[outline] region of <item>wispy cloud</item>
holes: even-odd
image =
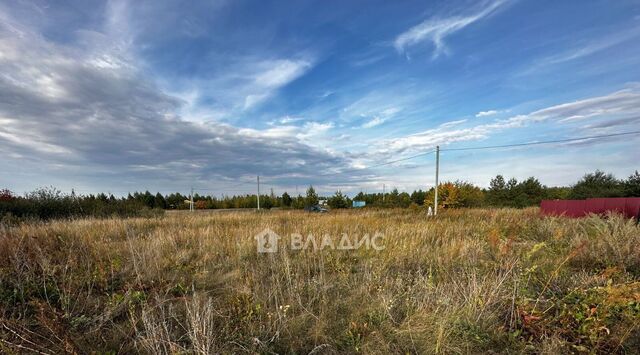
[[[487,111],[481,111],[476,114],[475,117],[479,118],[482,117],[492,116],[497,114],[501,112],[502,111],[494,110],[489,110]]]
[[[600,52],[638,37],[640,36],[640,27],[638,27],[612,35],[592,40],[585,44],[576,47],[556,55],[541,60],[541,65],[550,64],[555,64],[570,61],[591,55]]]
[[[288,115],[279,119],[278,122],[281,124],[288,124],[301,121],[304,119],[301,117],[293,117]]]
[[[636,115],[640,114],[640,92],[632,89],[625,89],[607,95],[595,97],[558,105],[536,111],[530,114],[525,116],[525,119],[533,120],[550,119],[556,119],[561,122],[568,122],[599,118],[613,119],[621,116]]]
[[[636,26],[629,29],[603,35],[592,36],[576,40],[575,36],[570,36],[563,45],[561,50],[554,54],[540,57],[516,74],[517,77],[531,75],[535,75],[542,71],[548,70],[556,66],[587,58],[598,54],[608,52],[613,55],[616,50],[614,47],[621,46],[625,43],[635,40],[640,36],[640,27]]]
[[[311,66],[310,62],[303,60],[278,60],[276,61],[261,63],[261,66],[267,67],[265,71],[258,74],[255,79],[255,84],[258,85],[269,88],[278,88],[288,83],[301,75]]]
[[[634,27],[620,6],[591,5],[580,8],[580,15],[602,10],[604,15],[588,24],[570,17],[565,28],[548,25],[571,16],[572,7],[550,5],[549,11],[532,14],[535,25],[517,27],[505,37],[498,16],[512,3],[507,0],[464,0],[465,6],[424,4],[426,14],[404,23],[395,33],[368,30],[389,16],[389,9],[375,9],[351,22],[361,7],[349,3],[338,11],[303,5],[295,18],[254,17],[255,6],[237,6],[227,1],[194,2],[188,6],[173,0],[156,1],[152,5],[124,0],[113,0],[98,6],[83,1],[72,6],[64,2],[51,2],[37,9],[31,1],[0,2],[0,165],[11,173],[3,181],[26,188],[62,181],[61,187],[83,182],[96,188],[124,184],[128,187],[170,189],[198,184],[216,189],[218,181],[233,181],[258,174],[270,180],[303,184],[332,181],[333,186],[372,186],[371,176],[390,185],[392,180],[424,183],[423,175],[385,168],[318,178],[318,172],[336,172],[353,167],[364,167],[431,149],[434,145],[486,145],[587,135],[640,129],[640,87],[570,102],[571,93],[595,92],[631,81],[638,60]],[[507,81],[532,59],[547,59],[540,64],[576,64],[576,70],[563,70],[553,77],[519,81],[516,86]],[[448,50],[466,53],[446,64],[455,70],[444,72],[439,65],[396,65],[401,56],[418,50],[427,57],[444,56]],[[498,38],[501,43],[482,47],[482,56],[464,50],[480,46],[462,37],[480,28],[472,37],[482,43]],[[393,4],[393,14],[408,14],[415,6],[402,3]],[[282,14],[287,5],[272,2],[263,9],[272,14]],[[536,174],[540,167],[523,158],[523,171]],[[600,83],[594,75],[585,81],[584,72],[596,70],[608,79]],[[513,6],[513,18],[523,15],[528,6]],[[587,149],[589,159],[610,154]],[[568,43],[567,27],[580,37]],[[335,40],[345,25],[350,33]],[[547,102],[536,109],[529,109],[534,102]],[[482,170],[495,175],[496,166]],[[317,27],[327,21],[337,26]],[[60,179],[51,180],[55,168]],[[487,89],[492,95],[474,94]],[[623,140],[630,147],[637,141]],[[619,57],[607,55],[620,50]],[[439,124],[446,116],[453,120]],[[503,151],[494,156],[509,157]],[[528,157],[537,153],[521,151]]]
[[[444,128],[451,127],[455,126],[460,125],[467,122],[467,119],[460,119],[462,120],[457,120],[446,122],[438,126],[438,128]]]
[[[362,126],[362,128],[371,128],[379,125],[385,122],[387,120],[380,117],[375,117],[369,121],[364,123]]]
[[[430,18],[404,32],[395,38],[394,45],[398,52],[403,53],[411,46],[427,41],[431,42],[434,46],[433,59],[447,52],[445,38],[484,18],[495,12],[499,7],[505,3],[505,0],[495,0],[490,2],[481,4],[481,7],[470,13],[443,18],[438,17]]]
[[[232,41],[229,35],[220,32],[206,33],[205,21],[215,21],[225,7],[225,1],[214,1],[186,6],[173,2],[159,1],[153,6],[122,0],[113,0],[105,7],[104,26],[100,31],[88,31],[82,28],[78,33],[86,33],[93,37],[98,37],[98,44],[107,52],[96,59],[108,66],[123,61],[113,53],[140,52],[138,58],[150,58],[151,62],[169,59],[173,66],[178,61],[177,75],[168,77],[158,76],[153,78],[164,90],[180,97],[195,94],[190,101],[191,107],[185,109],[185,117],[195,122],[207,122],[217,120],[236,121],[249,111],[254,112],[264,103],[278,95],[279,90],[307,73],[315,64],[315,52],[307,47],[284,45],[262,46],[258,39],[247,39],[245,33],[238,34]],[[195,57],[187,56],[185,60],[165,53],[174,51],[166,46],[177,42],[197,52],[197,65],[193,63]],[[216,45],[207,46],[193,39],[204,35]],[[192,12],[200,10],[208,14],[203,17],[197,16]],[[146,50],[154,55],[147,57]],[[265,35],[271,31],[265,29]]]
[[[637,123],[640,115],[640,92],[632,89],[626,89],[604,95],[552,106],[525,114],[518,115],[505,119],[496,119],[491,122],[468,127],[452,128],[466,122],[463,120],[447,122],[435,128],[418,133],[386,140],[384,140],[376,153],[389,154],[396,154],[419,151],[432,148],[438,145],[445,145],[458,142],[482,140],[488,138],[492,135],[506,129],[524,127],[534,123],[547,122],[554,124],[558,128],[563,127],[557,125],[569,125],[574,132],[581,130],[587,134],[603,133],[601,129],[633,124]],[[586,121],[590,124],[579,126],[574,125]]]
[[[17,23],[12,26],[0,20],[0,152],[0,165],[14,164],[11,157],[19,157],[40,166],[39,171],[45,174],[51,167],[69,169],[82,165],[85,176],[109,171],[110,176],[120,176],[143,184],[146,179],[163,180],[165,188],[173,188],[184,179],[203,182],[216,175],[236,180],[249,172],[273,176],[287,172],[301,176],[313,176],[318,169],[349,164],[342,158],[307,142],[333,128],[332,123],[310,123],[300,126],[279,126],[261,130],[245,128],[217,122],[203,124],[186,121],[179,115],[181,107],[197,100],[198,92],[194,92],[181,99],[165,93],[137,68],[134,54],[126,53],[127,65],[103,65],[95,61],[96,53],[107,55],[122,55],[121,49],[109,51],[111,41],[101,46],[100,39],[108,40],[107,36],[94,35],[94,51],[54,42],[45,38],[38,31]],[[279,60],[262,63],[250,78],[262,94],[267,95],[300,76],[311,65],[308,61]],[[12,36],[13,28],[21,28],[21,36]],[[300,161],[304,164],[286,165],[289,161]],[[2,12],[0,18],[12,18]],[[161,178],[156,171],[162,171]]]
[[[286,85],[304,74],[311,66],[311,62],[306,60],[298,60],[280,59],[282,60],[268,61],[255,64],[263,70],[256,73],[252,84],[255,92],[245,97],[244,110],[249,109],[264,101],[273,95],[274,91]]]
[[[384,123],[395,115],[402,110],[400,108],[394,107],[389,107],[377,113],[373,118],[366,122],[362,124],[361,128],[371,128],[380,125]]]
[[[255,111],[264,103],[278,95],[280,90],[307,73],[314,65],[310,55],[300,54],[298,58],[265,59],[252,55],[234,57],[232,61],[221,60],[220,68],[214,68],[214,74],[193,78],[179,82],[183,90],[173,91],[174,82],[165,82],[162,88],[176,96],[188,99],[189,108],[183,117],[193,122],[203,122],[227,120],[232,122],[244,114]]]

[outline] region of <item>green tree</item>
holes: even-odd
[[[634,174],[630,175],[628,179],[624,181],[624,193],[625,197],[640,197],[640,173],[636,170]]]
[[[517,202],[518,204],[513,207],[525,207],[535,205],[539,205],[545,194],[545,188],[537,179],[533,177],[529,177],[529,178],[521,182],[516,186],[517,194]]]
[[[165,209],[168,207],[165,199],[162,194],[159,193],[159,192],[155,195],[154,200],[154,207],[157,208]]]
[[[410,196],[411,201],[416,204],[419,205],[423,205],[426,196],[426,192],[420,189],[421,190],[414,191]]]
[[[294,200],[292,204],[293,208],[298,209],[302,209],[305,207],[306,199],[303,197],[299,195],[294,199]]]
[[[271,197],[271,195],[261,195],[260,198],[260,202],[261,208],[268,209],[269,209],[275,206],[274,201]],[[257,198],[256,200],[256,207],[257,205]]]
[[[385,206],[390,207],[398,207],[399,205],[399,193],[398,189],[394,187],[391,192],[387,193],[384,199],[385,200],[384,202]]]
[[[330,207],[335,209],[348,208],[349,206],[349,199],[338,190],[333,196],[329,198],[327,202]]]
[[[293,200],[290,195],[286,192],[285,191],[282,195],[281,200],[282,198],[282,205],[287,207],[291,207]]]
[[[410,195],[406,192],[403,192],[398,195],[397,202],[398,207],[407,208],[412,202]]]
[[[316,205],[320,202],[319,201],[318,195],[313,187],[313,186],[310,185],[306,192],[305,205],[306,206],[311,206]]]
[[[568,199],[571,192],[571,188],[569,187],[546,187],[545,190],[545,199],[551,199],[549,200],[560,199]]]
[[[486,198],[488,203],[493,206],[505,206],[507,199],[507,190],[506,183],[502,175],[498,175],[490,181],[490,186],[486,194]]]
[[[478,187],[468,182],[464,181],[456,181],[454,184],[459,191],[460,203],[460,207],[479,207],[483,205],[485,197],[483,191]]]
[[[154,207],[154,200],[155,202],[154,195],[152,195],[148,190],[143,194],[138,194],[138,199],[146,205],[147,207],[152,208]]]
[[[581,199],[603,197],[622,197],[625,193],[623,184],[611,174],[607,174],[597,169],[594,173],[587,174],[573,186],[570,194],[570,198],[575,199]]]
[[[188,197],[184,196],[179,193],[172,193],[166,197],[166,202],[168,207],[174,209],[186,208],[184,202],[187,198]]]

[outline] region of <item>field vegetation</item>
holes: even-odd
[[[575,184],[569,187],[547,187],[533,177],[520,181],[513,178],[506,180],[502,175],[498,175],[489,182],[489,188],[481,188],[465,181],[442,182],[439,186],[439,208],[464,208],[501,207],[522,208],[539,205],[542,199],[583,199],[597,197],[640,197],[640,173],[636,171],[626,179],[618,179],[614,176],[601,171],[586,174]],[[160,193],[153,194],[148,191],[131,193],[126,196],[117,197],[111,194],[66,194],[52,187],[48,187],[20,196],[7,189],[0,190],[0,218],[17,219],[34,219],[92,217],[124,217],[158,215],[164,210],[179,210],[188,209],[191,196],[175,193],[164,195]],[[426,191],[401,192],[394,188],[384,193],[368,193],[360,192],[351,197],[337,190],[332,196],[320,196],[313,187],[309,185],[304,196],[292,196],[285,191],[279,196],[271,190],[271,194],[260,194],[260,208],[299,209],[318,204],[323,199],[331,209],[344,209],[352,207],[352,201],[364,201],[367,207],[382,208],[421,208],[433,205],[435,192],[434,187]],[[250,194],[218,197],[211,195],[201,195],[196,192],[193,196],[194,209],[256,209],[258,199],[256,194]]]
[[[295,211],[200,213],[176,212],[147,217],[4,222],[0,226],[0,353],[30,352],[49,354],[72,353],[297,353],[320,354],[345,353],[637,353],[640,344],[640,229],[635,222],[616,215],[578,219],[540,217],[536,209],[449,209],[436,218],[427,218],[420,209],[335,210],[323,215]],[[292,233],[335,236],[383,233],[385,250],[291,250],[285,247],[272,254],[258,254],[254,236],[268,227],[281,236],[280,245],[286,245]]]

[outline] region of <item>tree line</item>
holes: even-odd
[[[601,171],[597,171],[585,175],[574,185],[566,187],[547,187],[533,177],[520,181],[514,178],[505,179],[501,174],[490,180],[489,188],[481,188],[465,181],[442,182],[439,186],[439,208],[490,207],[509,207],[520,208],[537,205],[544,199],[582,199],[598,197],[640,197],[640,175],[637,171],[626,179],[618,179],[614,176]],[[58,218],[92,216],[102,217],[113,216],[155,216],[168,209],[188,209],[190,196],[179,193],[164,195],[160,193],[138,192],[122,197],[101,193],[96,195],[65,194],[54,188],[43,188],[22,196],[17,196],[8,190],[0,190],[0,216],[51,218]],[[368,193],[360,192],[351,198],[339,190],[330,196],[320,196],[312,186],[309,187],[304,195],[292,196],[285,191],[282,195],[268,194],[260,195],[260,207],[266,209],[278,208],[287,209],[302,209],[307,206],[316,205],[323,201],[332,209],[351,208],[353,201],[364,201],[367,207],[392,208],[414,208],[433,206],[435,189],[401,192],[395,188],[387,193]],[[218,197],[209,195],[202,195],[196,193],[193,197],[195,209],[224,209],[257,208],[258,195],[250,194]]]
[[[626,179],[618,179],[613,175],[597,170],[595,172],[586,174],[574,185],[566,187],[547,187],[534,177],[530,177],[521,181],[514,178],[506,180],[503,175],[498,175],[491,180],[488,188],[481,188],[465,181],[444,182],[439,184],[438,193],[438,202],[439,208],[484,207],[506,207],[521,208],[538,205],[544,199],[582,199],[604,197],[640,197],[640,173],[636,171]],[[426,191],[416,190],[411,193],[401,192],[395,189],[388,193],[376,193],[368,194],[360,192],[352,200],[365,201],[367,206],[380,207],[405,207],[434,206],[435,187]],[[349,207],[351,201],[338,191],[333,197],[339,201],[346,200]],[[332,204],[332,197],[328,201],[331,207],[339,207]]]
[[[51,187],[38,189],[23,196],[17,196],[7,189],[0,190],[0,217],[4,222],[28,218],[47,219],[81,217],[89,216],[98,217],[108,217],[112,216],[125,217],[151,217],[161,215],[164,211],[160,208],[155,208],[141,198],[117,198],[112,195],[107,196],[103,193],[95,195],[78,195],[74,193],[66,194],[55,188]]]

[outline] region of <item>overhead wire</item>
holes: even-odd
[[[462,151],[485,150],[540,145],[564,143],[596,139],[608,138],[640,134],[640,131],[629,131],[607,134],[578,137],[572,138],[541,141],[518,143],[505,144],[501,145],[492,145],[471,147],[445,148],[440,149],[440,152]],[[345,169],[337,172],[330,172],[317,174],[314,176],[332,176],[355,172],[362,172],[367,170],[414,159],[420,157],[429,155],[437,151],[432,148],[427,151],[406,157],[387,161],[360,168]],[[200,188],[194,188],[195,191],[218,191],[222,190],[226,191],[244,185],[252,185],[257,183],[254,181],[241,181],[224,189]],[[131,191],[119,190],[121,191],[109,191],[109,193],[131,193]],[[74,189],[75,192],[86,193],[91,193],[88,191]],[[272,185],[261,185],[268,189],[275,187]]]
[[[592,139],[608,138],[627,135],[640,134],[640,131],[631,131],[629,132],[625,132],[591,136],[563,139],[533,142],[498,145],[485,146],[473,147],[451,148],[444,148],[439,151],[462,151],[475,150],[492,149],[505,148],[525,146],[537,145],[550,144],[562,143]]]

